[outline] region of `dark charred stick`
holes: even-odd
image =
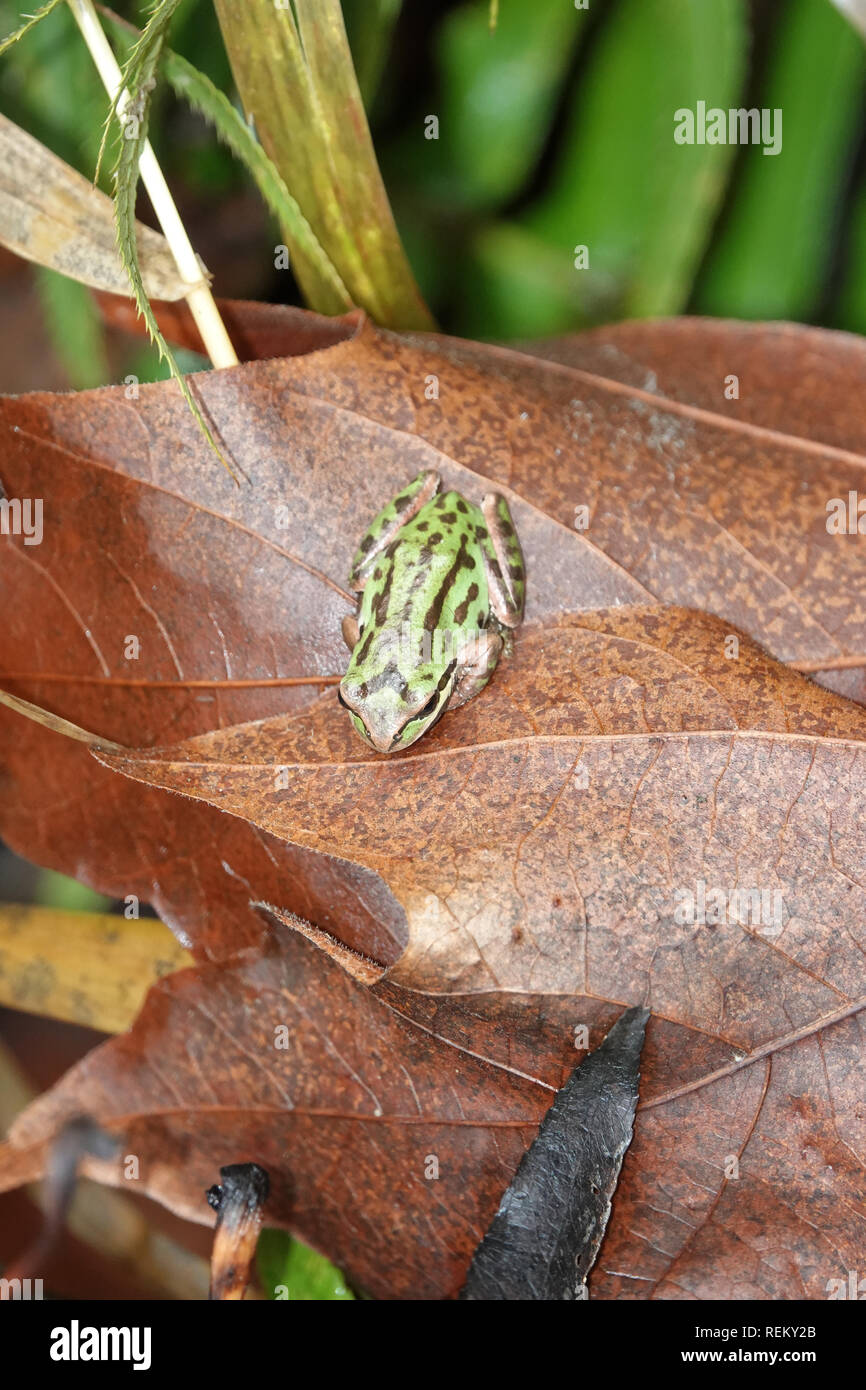
[[[228,1165],[220,1169],[221,1183],[210,1188],[206,1194],[208,1202],[218,1214],[211,1260],[211,1283],[209,1296],[210,1300],[242,1300],[250,1279],[250,1272],[263,1219],[262,1211],[269,1192],[269,1180],[266,1171],[254,1163]]]
[[[639,1065],[649,1011],[635,1007],[624,1012],[599,1047],[578,1066],[556,1096],[476,1252],[460,1299],[466,1300],[547,1301],[586,1299],[586,1281],[601,1245],[625,1152],[630,1144],[638,1097]]]

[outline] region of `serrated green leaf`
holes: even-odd
[[[300,248],[346,310],[353,307],[350,295],[339,275],[316,238],[312,228],[275,167],[256,138],[251,128],[225,94],[202,72],[181,55],[164,45],[158,70],[174,91],[208,122],[225,145],[245,166],[256,184],[262,197],[286,235]],[[109,30],[124,41],[138,37],[139,31],[110,11],[103,9],[103,17]]]
[[[18,28],[0,42],[0,57],[12,46],[17,42],[37,24],[58,6],[63,0],[48,0],[41,8],[31,15],[25,17],[25,22]]]
[[[151,92],[156,82],[156,74],[171,22],[182,0],[156,0],[146,25],[128,53],[122,68],[122,84],[111,100],[105,121],[95,175],[98,178],[111,128],[117,116],[123,93],[127,94],[128,102],[121,127],[125,135],[131,118],[137,119],[140,125],[146,126]]]
[[[171,18],[181,0],[160,0],[124,66],[122,80],[129,99],[122,116],[117,158],[114,169],[114,195],[118,250],[128,275],[138,310],[145,322],[149,335],[179,386],[186,402],[206,440],[227,471],[238,481],[234,472],[216,442],[171,349],[163,337],[144,288],[139,263],[136,234],[135,210],[140,158],[147,139],[149,103]],[[114,118],[120,115],[114,102]]]
[[[338,272],[319,243],[310,225],[273,164],[240,114],[210,80],[179,55],[166,51],[161,69],[172,88],[211,124],[219,137],[248,170],[265,202],[278,221],[284,235],[298,247],[346,311],[352,307],[352,299]]]
[[[163,50],[158,70],[175,92],[208,121],[224,144],[247,168],[264,200],[286,235],[299,247],[346,310],[352,307],[351,298],[338,273],[321,246],[297,202],[241,114],[207,76],[182,56],[166,46]],[[110,31],[123,38],[137,34],[133,27],[109,12],[103,11]]]

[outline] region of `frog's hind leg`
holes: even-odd
[[[490,537],[483,544],[491,609],[495,617],[505,628],[512,629],[518,627],[523,617],[525,594],[525,566],[521,548],[506,499],[500,493],[489,493],[482,500],[482,511]]]
[[[348,580],[349,587],[356,592],[362,592],[373,570],[376,560],[393,540],[397,533],[441,488],[441,476],[434,470],[424,470],[386,505],[373,521],[363,537],[354,558]]]
[[[457,708],[475,696],[488,682],[496,666],[503,647],[503,637],[491,628],[473,633],[460,649],[457,674],[447,708]]]

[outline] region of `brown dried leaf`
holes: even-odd
[[[861,537],[828,535],[825,502],[857,486],[863,456],[830,436],[799,399],[794,434],[781,432],[781,377],[752,347],[760,330],[730,330],[755,395],[766,396],[767,425],[691,403],[713,380],[714,327],[703,378],[657,325],[671,393],[506,351],[336,324],[235,308],[251,348],[292,339],[305,354],[196,379],[222,440],[255,485],[239,491],[215,476],[171,386],[144,388],[134,403],[119,390],[2,403],[7,446],[0,474],[9,495],[45,497],[55,512],[39,551],[15,543],[0,579],[11,620],[3,636],[4,686],[141,752],[102,759],[16,721],[4,761],[3,832],[26,853],[78,869],[109,891],[146,895],[211,965],[157,985],[134,1032],[97,1052],[23,1122],[17,1143],[42,1145],[69,1102],[120,1128],[133,1105],[149,1191],[201,1220],[199,1190],[225,1161],[256,1160],[284,1185],[276,1216],[300,1229],[379,1295],[451,1294],[552,1093],[573,1065],[575,1024],[603,1033],[625,1003],[652,1007],[645,1101],[592,1288],[596,1296],[818,1296],[862,1244],[860,1022],[864,993],[864,712],[774,662],[741,636],[737,660],[725,645],[736,624],[778,656],[859,688],[866,582]],[[342,577],[359,529],[398,484],[428,465],[473,497],[492,479],[508,493],[528,558],[530,621],[488,690],[403,757],[370,758],[321,684],[341,670]],[[373,990],[300,976],[292,937],[263,962],[249,948],[275,948],[253,902],[291,909],[392,969]],[[780,894],[781,922],[678,925],[676,895],[699,884]],[[433,1239],[408,1116],[431,1115],[459,1177]],[[273,1071],[269,990],[296,1006],[302,977],[312,1043]],[[863,345],[804,330],[783,361],[810,364],[823,344],[828,395],[837,399]],[[528,1086],[503,1151],[501,1069]],[[439,1084],[415,1109],[393,1065],[397,1055]],[[388,1145],[369,1135],[373,1081],[387,1085]],[[467,1084],[477,1103],[470,1143],[449,1129]],[[376,1040],[393,1034],[393,1011],[423,1032],[403,1036],[386,1062]],[[16,1147],[4,1154],[4,1182],[39,1159]],[[326,1045],[350,1034],[353,1078]],[[698,603],[719,617],[659,608],[656,601]],[[226,1022],[225,1052],[215,1058],[212,1015]],[[305,1103],[278,1121],[280,1088]],[[590,505],[590,532],[574,531],[574,507]],[[143,639],[136,665],[123,656],[128,633]]]

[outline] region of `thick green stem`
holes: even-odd
[[[378,323],[395,328],[430,328],[433,324],[408,265],[378,168],[338,0],[214,0],[234,75],[246,112],[254,119],[259,138],[353,297]],[[310,306],[324,312],[341,311],[332,291],[298,246],[292,246],[293,268]]]

